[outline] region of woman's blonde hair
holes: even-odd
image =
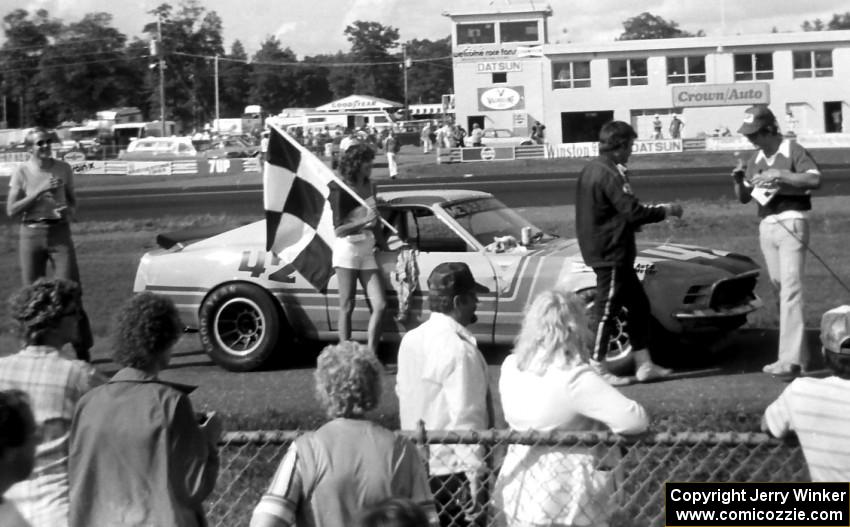
[[[588,325],[585,302],[574,293],[561,290],[553,290],[540,293],[526,310],[521,329],[515,341],[513,352],[515,356],[519,370],[542,374],[550,367],[567,368],[586,361],[589,355],[592,337]]]

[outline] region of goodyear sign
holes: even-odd
[[[672,87],[672,103],[674,107],[691,107],[724,106],[766,104],[770,103],[769,83],[734,83],[732,84],[713,84],[678,86]]]

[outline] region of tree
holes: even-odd
[[[451,36],[435,41],[414,39],[407,43],[407,54],[412,60],[412,65],[408,72],[408,100],[412,103],[435,103],[441,101],[441,95],[452,92],[453,86],[453,71],[451,57]]]
[[[644,12],[634,17],[630,18],[623,22],[624,32],[616,39],[621,41],[627,40],[659,39],[701,36],[705,36],[704,32],[700,30],[695,34],[679,29],[678,23],[672,21],[668,21],[661,17],[648,12]]]
[[[397,28],[385,26],[377,22],[369,22],[358,20],[346,27],[344,33],[351,44],[350,58],[353,63],[350,71],[353,78],[353,93],[363,93],[398,101],[402,96],[400,60],[390,54],[390,50],[397,48],[399,35]],[[335,93],[337,96],[350,94]]]
[[[812,21],[805,21],[800,27],[805,31],[839,30],[850,29],[850,11],[840,14],[833,14],[832,19],[826,24],[820,19],[815,19]]]
[[[219,61],[219,94],[220,112],[222,116],[235,117],[241,115],[245,105],[249,99],[249,93],[251,86],[252,67],[247,62],[248,57],[241,42],[237,40],[232,44],[230,52]]]
[[[279,41],[275,37],[271,36],[264,41],[252,60],[253,65],[252,85],[249,92],[249,97],[252,103],[259,104],[267,111],[275,113],[286,107],[294,106],[297,100],[297,86],[298,68],[296,56],[289,48],[282,49]]]

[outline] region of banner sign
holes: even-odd
[[[672,87],[672,103],[674,107],[736,106],[737,105],[748,106],[756,104],[769,104],[770,100],[769,83],[753,83],[712,84],[677,86]]]
[[[524,109],[524,87],[520,86],[511,87],[505,86],[504,87],[482,88],[478,88],[478,111],[497,110],[515,110]]]
[[[481,62],[476,64],[476,69],[477,73],[487,74],[501,72],[522,72],[522,61],[498,61],[496,62]]]
[[[661,139],[659,140],[636,140],[632,148],[632,155],[683,152],[682,139]],[[581,142],[577,143],[566,143],[555,145],[550,153],[550,157],[583,158],[595,157],[599,155],[598,146],[598,142]]]
[[[705,137],[705,148],[707,151],[744,150],[751,150],[755,148],[753,144],[743,136],[727,136],[723,137]]]
[[[797,142],[806,148],[812,149],[817,148],[850,148],[850,133],[825,133],[821,134],[813,134],[801,135],[797,137]]]
[[[514,147],[492,147],[486,146],[484,147],[461,148],[461,162],[497,161],[509,161],[515,159],[515,152]]]

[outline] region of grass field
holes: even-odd
[[[255,218],[221,215],[210,216],[166,217],[147,220],[112,222],[83,222],[74,225],[74,233],[85,293],[85,302],[100,346],[109,330],[112,311],[130,295],[138,259],[144,252],[154,247],[154,238],[158,232],[198,226],[223,225],[236,225]],[[726,201],[685,201],[685,215],[683,219],[648,226],[640,236],[644,239],[671,241],[724,249],[749,255],[762,263],[757,234],[758,221],[753,207]],[[847,257],[846,234],[850,229],[850,215],[843,197],[815,198],[811,226],[811,247],[845,283],[850,282],[850,262]],[[806,324],[816,328],[821,314],[827,309],[850,301],[850,294],[811,253],[806,268]],[[0,228],[0,266],[8,271],[0,276],[0,290],[6,296],[19,286],[19,268],[17,260],[17,227],[4,226]],[[573,235],[573,212],[571,206],[519,209],[521,213],[546,230],[568,237]],[[765,301],[765,307],[752,315],[749,324],[756,327],[775,327],[777,323],[776,296],[763,278],[756,290]],[[5,301],[0,306],[0,327],[2,331],[2,348],[6,353],[16,346]]]

